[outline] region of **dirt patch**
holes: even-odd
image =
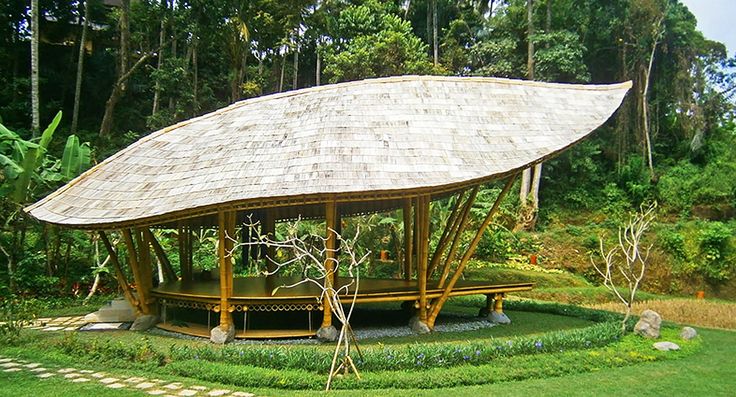
[[[653,300],[638,302],[634,303],[633,313],[638,314],[647,309],[654,310],[662,316],[663,320],[707,327],[712,327],[730,329],[736,329],[736,303],[730,303],[704,300],[688,299],[670,299],[666,300]],[[596,309],[618,312],[623,312],[625,307],[620,303],[612,302],[602,304],[586,306]]]

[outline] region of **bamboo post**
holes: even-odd
[[[174,270],[165,252],[153,233],[152,233],[148,227],[143,229],[144,234],[151,245],[158,260],[161,264],[163,268],[165,274],[165,278],[169,281],[174,281],[178,279]]]
[[[148,240],[144,235],[141,229],[136,228],[134,234],[136,245],[138,248],[139,263],[140,273],[143,283],[142,287],[146,289],[147,293],[146,295],[150,295],[150,291],[153,287],[153,273],[151,256],[150,251],[150,245]]]
[[[110,260],[113,266],[118,283],[126,299],[135,310],[137,314],[141,312],[140,303],[133,295],[119,261],[116,250],[115,250],[104,231],[99,231],[99,234],[110,256]]]
[[[448,298],[450,293],[461,275],[468,261],[474,253],[486,229],[493,219],[499,207],[501,202],[511,188],[515,179],[516,175],[512,175],[508,180],[503,189],[494,203],[462,258],[453,276],[448,284],[445,288],[442,295],[433,303],[428,319],[428,326],[432,328],[440,310]]]
[[[443,255],[444,251],[446,248],[453,230],[457,227],[457,223],[459,220],[460,205],[463,200],[466,191],[462,191],[458,195],[457,199],[451,211],[451,213],[447,218],[443,232],[439,240],[436,248],[432,256],[428,269],[428,276],[431,277]]]
[[[458,248],[461,238],[469,217],[470,211],[475,201],[479,188],[477,185],[468,197],[463,207],[463,212],[460,220],[454,232],[455,235],[449,251],[444,263],[443,270],[438,283],[438,288],[443,288],[445,282],[449,274],[452,263]]]
[[[182,281],[191,281],[193,278],[192,269],[192,265],[190,260],[191,256],[191,231],[188,226],[179,221],[178,230],[179,260],[181,276]]]
[[[318,338],[325,340],[334,340],[338,334],[332,323],[331,294],[336,281],[335,264],[336,266],[336,246],[337,238],[335,232],[337,217],[337,207],[335,201],[328,201],[325,205],[326,237],[325,246],[325,280],[324,280],[327,296],[322,300],[323,308],[323,320],[321,326],[317,334]]]
[[[404,240],[405,251],[404,260],[404,277],[407,281],[411,280],[413,269],[413,252],[414,248],[413,244],[412,207],[412,198],[408,198],[404,200],[403,207],[403,218]]]
[[[419,321],[423,323],[427,324],[428,315],[427,310],[427,273],[428,257],[429,233],[429,195],[422,195],[417,198],[415,210],[418,236],[417,254],[418,284],[420,297],[419,300]]]
[[[220,303],[219,307],[220,317],[219,327],[211,331],[211,340],[216,343],[227,343],[233,339],[235,329],[230,308],[230,299],[233,293],[233,265],[232,261],[233,245],[233,239],[235,239],[235,211],[218,211],[218,253],[220,284]]]
[[[122,229],[121,231],[128,253],[128,258],[129,266],[133,274],[136,288],[136,293],[142,315],[147,315],[151,313],[148,303],[148,291],[145,287],[145,284],[139,264],[138,256],[131,232],[129,229]]]
[[[494,297],[493,311],[499,314],[503,314],[503,302],[504,294],[502,293],[496,293]]]
[[[273,210],[267,210],[264,211],[264,215],[262,221],[262,228],[261,232],[264,237],[271,241],[275,241],[275,219]],[[273,262],[275,259],[275,247],[266,244],[262,251],[265,255],[266,265],[266,269],[271,277],[278,269],[277,265]]]

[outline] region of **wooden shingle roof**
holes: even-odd
[[[399,198],[419,193],[437,194],[468,185],[494,180],[553,156],[592,132],[612,115],[631,86],[630,82],[610,85],[579,85],[544,83],[493,78],[421,76],[399,76],[316,87],[244,100],[219,110],[157,131],[128,146],[26,210],[30,215],[42,221],[74,227],[94,229],[153,224],[230,209],[316,203],[327,200],[352,201]]]

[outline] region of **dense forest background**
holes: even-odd
[[[316,85],[398,74],[428,74],[507,77],[559,82],[606,83],[633,80],[633,87],[617,114],[593,136],[542,167],[538,198],[532,193],[532,219],[519,220],[527,204],[526,191],[504,204],[502,219],[487,232],[478,253],[479,259],[503,262],[534,254],[542,266],[565,268],[596,281],[589,259],[601,235],[613,239],[619,223],[643,202],[657,200],[660,218],[650,239],[655,246],[652,271],[644,289],[675,294],[704,290],[719,296],[736,298],[736,221],[736,128],[734,121],[736,58],[729,58],[724,45],[707,39],[696,29],[696,19],[679,0],[436,0],[410,1],[142,0],[32,1],[10,0],[0,3],[0,125],[0,198],[0,296],[85,294],[95,279],[103,286],[113,286],[95,235],[42,225],[24,215],[20,208],[46,195],[78,173],[152,131],[247,98]],[[375,252],[386,250],[393,259],[401,255],[395,243],[400,226],[397,214],[381,214],[354,220],[366,224],[366,246]],[[214,262],[213,240],[203,230],[198,237],[197,263],[204,269]],[[431,207],[438,225],[447,214],[449,203],[439,201]],[[489,185],[477,206],[489,203],[499,189]],[[175,256],[177,249],[171,241],[168,248]]]

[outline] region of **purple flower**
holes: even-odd
[[[476,350],[475,353],[476,356],[478,356],[482,353],[481,352],[480,350]]]
[[[421,360],[426,356],[422,353],[419,353],[421,354],[417,355],[417,359],[420,360]]]
[[[467,361],[468,360],[471,358],[467,355],[466,355],[462,358]]]
[[[535,343],[535,347],[538,349],[542,349],[543,345],[544,344],[540,341],[536,341]]]

